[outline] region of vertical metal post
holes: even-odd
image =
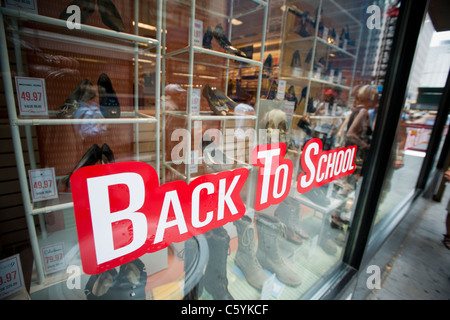
[[[264,15],[262,35],[261,41],[260,58],[260,62],[258,80],[257,91],[255,105],[255,115],[258,116],[259,112],[262,81],[263,67],[266,35],[268,21],[268,14],[269,4],[267,1],[264,10]],[[254,202],[255,196],[256,196],[255,189],[256,178],[252,175],[256,175],[258,171],[256,167],[251,166],[249,174],[249,186],[247,198],[247,208],[250,208]],[[252,148],[256,147],[258,143],[257,138],[259,136],[257,132],[258,128],[258,120],[256,119],[252,121],[254,121],[254,132],[253,141],[249,141],[249,148],[251,148],[249,155],[249,161],[252,165]]]
[[[450,72],[448,75],[444,91],[441,97],[438,110],[433,127],[425,157],[420,173],[417,183],[416,188],[422,190],[426,188],[431,173],[433,169],[434,160],[437,155],[441,141],[441,137],[448,118],[450,103]],[[445,171],[448,168],[444,168]]]
[[[157,121],[155,126],[156,126],[155,150],[156,158],[156,168],[159,178],[160,176],[161,169],[160,162],[160,125],[160,119],[161,115],[160,111],[161,95],[161,81],[159,81],[161,74],[161,44],[162,36],[161,38],[162,12],[162,0],[158,0],[157,17],[157,38],[158,44],[156,48],[156,54],[155,79],[158,81],[155,81],[155,116]]]
[[[137,112],[139,111],[139,60],[139,44],[135,41],[134,48],[134,111]],[[134,31],[135,35],[139,35],[139,28],[138,24],[139,22],[139,0],[134,0]],[[136,161],[139,161],[140,158],[139,153],[139,124],[135,122],[134,126],[135,134],[135,147]]]
[[[162,62],[161,67],[161,83],[165,84],[166,82],[165,76],[166,58],[166,21],[167,17],[166,5],[167,1],[161,1],[161,14],[162,16],[161,29],[157,32],[161,33],[161,52],[162,56],[161,58]],[[164,164],[166,161],[166,150],[165,152],[166,144],[166,137],[165,133],[166,127],[165,123],[166,117],[165,112],[166,100],[165,91],[165,87],[162,87],[161,90],[160,104],[161,116],[160,114],[161,122],[161,127],[164,132],[162,132],[162,155],[161,159]],[[166,183],[166,169],[163,165],[162,170],[162,175],[160,179],[162,183]]]
[[[39,247],[34,219],[32,215],[32,208],[31,199],[28,187],[28,182],[26,174],[26,170],[21,143],[19,128],[17,124],[17,117],[14,93],[9,62],[7,47],[7,42],[4,24],[3,14],[0,13],[0,52],[2,57],[1,62],[5,92],[5,96],[9,118],[10,120],[11,130],[20,185],[25,212],[25,216],[28,228],[32,250],[34,256],[39,283],[43,283],[45,278]]]
[[[193,87],[194,53],[194,39],[195,17],[196,0],[191,0],[191,17],[189,29],[189,69],[188,73],[189,75],[188,80],[187,103],[187,130],[191,135],[192,129],[192,116],[191,111],[192,93]],[[190,184],[191,178],[190,174],[191,152],[191,138],[189,135],[187,143],[187,151],[185,161],[186,182]]]

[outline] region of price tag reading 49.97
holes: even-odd
[[[24,288],[24,284],[22,271],[19,254],[15,255],[0,261],[0,298],[10,295]]]
[[[45,83],[44,79],[39,78],[17,77],[15,79],[20,115],[48,115],[47,100],[46,96]]]
[[[45,168],[43,169],[29,170],[29,176],[31,191],[32,198],[34,202],[44,200],[57,198],[58,196],[56,185],[54,168]]]

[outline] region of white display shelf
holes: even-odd
[[[163,114],[173,116],[178,118],[189,119],[193,121],[208,120],[218,121],[235,120],[255,120],[257,119],[256,115],[228,115],[224,116],[220,115],[216,115],[212,112],[203,111],[198,114],[190,114],[186,112],[182,111],[167,111]]]
[[[19,29],[17,21],[28,21],[61,28],[63,30],[67,29],[66,21],[20,10],[0,7],[0,41],[1,65],[4,76],[3,81],[6,102],[11,128],[12,137],[23,203],[35,265],[36,276],[40,286],[47,283],[43,268],[37,231],[33,216],[38,216],[40,221],[42,234],[46,234],[45,223],[42,214],[67,209],[73,208],[73,202],[57,203],[59,201],[50,201],[48,206],[32,202],[29,187],[19,127],[24,125],[28,149],[33,150],[30,126],[55,125],[98,124],[132,124],[136,126],[135,137],[138,142],[138,124],[155,124],[157,133],[156,144],[156,166],[159,173],[159,158],[160,98],[161,42],[162,0],[157,0],[157,39],[139,36],[137,25],[134,29],[135,34],[120,32],[82,24],[71,35],[63,36],[53,32],[31,29],[27,27]],[[155,85],[155,115],[146,115],[143,110],[139,110],[138,101],[135,97],[134,111],[121,112],[121,118],[81,119],[60,119],[56,118],[57,111],[50,111],[49,116],[39,117],[17,116],[16,101],[9,56],[5,17],[11,20],[12,29],[13,45],[17,75],[25,75],[23,68],[20,36],[27,36],[36,37],[60,43],[70,42],[71,45],[76,44],[80,47],[92,46],[113,51],[125,52],[126,58],[134,61],[134,72],[135,94],[138,95],[138,65],[140,60],[139,56],[144,55],[155,62],[155,72],[156,76]],[[136,22],[139,14],[139,1],[134,0],[134,14]],[[29,152],[31,169],[36,169],[34,153]],[[84,38],[85,34],[101,36],[101,40],[93,40]],[[108,40],[121,40],[116,42],[130,41],[129,45],[108,43]],[[155,53],[148,52],[153,48]],[[135,152],[139,152],[137,147]]]

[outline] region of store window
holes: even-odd
[[[448,42],[449,37],[447,32],[436,33],[429,16],[427,16],[422,26],[417,46],[414,63],[411,71],[406,100],[399,123],[383,188],[371,236],[371,241],[375,240],[398,215],[401,208],[406,206],[415,194],[418,180],[425,157],[427,153],[432,131],[435,124],[439,105],[446,81],[449,69]],[[442,145],[448,130],[448,121],[440,139]],[[435,155],[434,164],[439,159]]]
[[[308,295],[341,264],[372,132],[373,116],[380,90],[372,75],[382,78],[387,59],[379,41],[383,28],[379,5],[368,6],[366,1],[264,1],[260,0],[180,1],[97,1],[81,7],[66,1],[39,1],[29,8],[1,7],[5,55],[3,63],[6,102],[14,136],[22,126],[26,133],[24,141],[14,140],[35,263],[30,294],[34,299],[298,299]],[[37,153],[23,152],[34,143]]]

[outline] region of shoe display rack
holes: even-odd
[[[199,175],[228,170],[239,167],[245,167],[252,171],[252,166],[248,161],[248,141],[244,150],[236,148],[233,136],[236,131],[226,138],[227,129],[257,130],[257,115],[261,89],[262,71],[268,10],[266,1],[258,0],[236,1],[194,1],[173,0],[164,2],[164,8],[176,13],[172,16],[180,17],[179,12],[184,12],[182,21],[163,19],[163,27],[168,31],[163,35],[162,92],[163,100],[161,105],[162,115],[162,156],[164,169],[162,173],[164,181],[177,180],[181,179],[189,183]],[[244,69],[252,69],[256,74],[257,89],[254,95],[247,99],[234,93],[231,84]],[[210,144],[215,138],[216,151],[225,154],[227,150],[227,141],[236,153],[230,162],[206,165],[207,152],[203,152],[205,146]],[[186,142],[186,150],[191,150],[192,154],[187,153],[182,160],[174,161],[171,152],[180,140],[173,141],[173,128],[184,128],[190,137]],[[218,138],[211,133],[211,140],[204,140],[209,130],[218,130],[224,135]],[[256,36],[250,39],[241,36],[249,27],[255,30]],[[192,164],[191,156],[199,166],[185,164]],[[223,104],[227,105],[227,110],[220,109]],[[223,103],[215,104],[217,98]],[[247,156],[240,157],[244,151]]]
[[[342,139],[337,133],[351,105],[351,97],[362,30],[361,22],[352,13],[350,8],[344,8],[335,0],[322,0],[320,1],[289,1],[284,9],[284,39],[280,54],[279,73],[279,80],[286,81],[286,95],[295,100],[296,104],[291,127],[291,135],[290,152],[297,155],[301,150],[305,136],[316,137],[320,138],[324,141],[328,139]],[[342,141],[332,141],[337,143]]]
[[[39,169],[49,167],[41,162],[44,156],[52,157],[51,161],[68,160],[69,173],[74,167],[70,146],[77,147],[84,146],[94,140],[84,136],[73,141],[64,137],[67,132],[81,128],[113,130],[110,135],[110,146],[117,145],[106,153],[107,144],[102,147],[103,156],[111,160],[113,150],[120,161],[129,160],[148,161],[140,157],[140,135],[144,127],[151,126],[156,134],[155,145],[152,157],[152,163],[159,172],[160,162],[159,149],[160,107],[161,33],[155,31],[156,37],[139,36],[138,24],[133,25],[132,21],[139,21],[139,5],[141,1],[137,0],[124,6],[120,2],[120,14],[105,6],[100,8],[111,12],[100,12],[96,18],[92,11],[82,7],[82,19],[89,13],[93,22],[97,18],[98,23],[82,22],[76,29],[70,29],[67,23],[59,14],[68,3],[48,4],[42,3],[42,8],[37,8],[38,13],[4,7],[0,8],[0,26],[1,60],[6,101],[25,212],[34,259],[33,273],[39,284],[44,287],[53,283],[45,269],[42,247],[46,238],[55,236],[64,241],[73,241],[73,247],[64,247],[66,255],[76,256],[72,249],[78,245],[74,227],[63,232],[47,232],[43,215],[63,211],[66,219],[73,219],[73,205],[70,190],[63,190],[56,199],[37,202],[32,199],[28,168]],[[63,92],[72,92],[80,82],[71,80],[86,77],[91,70],[89,77],[98,77],[98,87],[103,81],[113,82],[120,101],[120,115],[112,108],[101,116],[87,116],[79,118],[60,115],[76,104]],[[14,76],[30,78],[45,78],[45,84],[48,114],[36,116],[22,113],[18,105],[19,98]],[[139,99],[143,94],[140,84],[142,76],[141,69],[143,64],[150,65],[155,77],[150,104]],[[48,141],[39,141],[40,160],[36,158],[33,152],[28,153],[29,159],[25,159],[22,143],[26,143],[29,151],[34,150],[32,132],[45,133]],[[161,30],[162,11],[162,0],[157,0],[155,27],[157,31]],[[64,186],[64,176],[56,173],[56,183]],[[53,155],[43,155],[53,148],[60,151]],[[26,139],[22,142],[20,132],[25,129]],[[81,154],[87,151],[84,158],[90,155],[87,146]],[[62,136],[61,143],[57,142],[58,134]],[[125,95],[123,85],[131,95]],[[111,106],[111,100],[107,101],[104,106]],[[108,94],[115,89],[105,89]],[[77,90],[84,90],[81,83]],[[35,224],[39,220],[39,231]]]
[[[286,157],[294,162],[294,170],[292,185],[296,186],[301,167],[300,162],[303,146],[312,138],[321,138],[325,151],[345,146],[346,120],[352,107],[352,89],[356,82],[355,77],[362,30],[361,19],[356,17],[352,7],[344,8],[340,1],[328,0],[312,1],[306,0],[280,2],[281,11],[270,17],[277,21],[283,21],[281,31],[275,28],[268,36],[272,40],[263,64],[263,82],[260,117],[272,112],[285,113],[281,118],[286,124],[274,121],[275,129],[279,129],[281,133],[279,139],[286,143],[288,150]],[[286,238],[280,237],[278,246],[283,256],[295,266],[295,272],[301,276],[303,283],[299,286],[283,286],[279,298],[296,299],[300,296],[308,296],[310,288],[328,272],[338,266],[342,255],[353,206],[357,194],[355,178],[351,176],[330,183],[319,188],[314,188],[304,194],[300,194],[294,187],[286,200],[278,206],[264,210],[261,214],[278,217],[286,226]],[[239,282],[239,278],[234,275],[233,283]],[[285,106],[293,104],[293,111]],[[244,298],[256,298],[250,294]],[[238,291],[231,288],[232,295]],[[233,273],[228,272],[229,277],[233,277]]]

